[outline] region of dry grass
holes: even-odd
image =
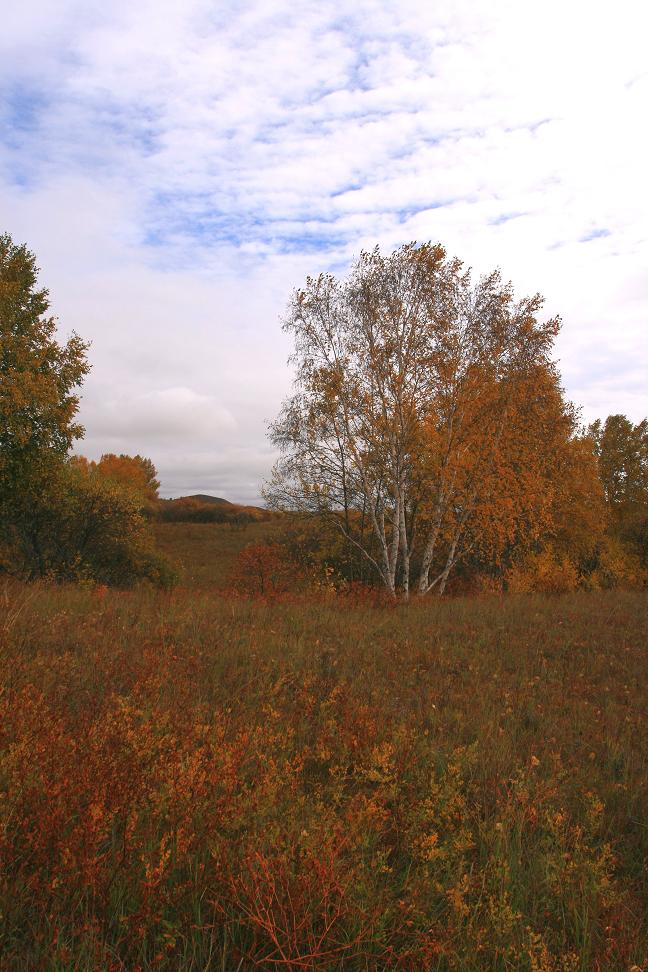
[[[156,543],[160,551],[169,557],[178,570],[180,586],[197,590],[210,590],[221,589],[226,585],[235,560],[243,548],[249,544],[267,542],[274,537],[280,525],[277,519],[235,526],[229,524],[155,523]]]
[[[0,598],[2,684],[0,730],[0,952],[3,970],[269,969],[600,970],[627,970],[646,961],[648,754],[645,701],[647,596],[621,593],[438,602],[374,609],[329,600],[267,604],[180,591],[173,595],[11,587]]]

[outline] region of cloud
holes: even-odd
[[[619,410],[641,419],[647,409],[637,379],[647,371],[645,263],[648,221],[643,124],[648,105],[644,42],[648,14],[633,0],[616,4],[469,0],[437,5],[417,0],[360,0],[342,14],[332,2],[265,0],[215,4],[209,0],[145,0],[141,3],[26,0],[5,17],[0,43],[0,199],[2,225],[36,252],[63,331],[73,328],[92,341],[93,372],[86,384],[83,411],[90,453],[109,441],[120,451],[156,452],[167,488],[203,489],[217,481],[235,498],[253,498],[272,461],[264,430],[289,388],[288,345],[277,324],[290,292],[309,272],[344,271],[361,247],[393,247],[412,239],[438,239],[480,273],[499,265],[520,292],[543,292],[549,313],[561,312],[565,323],[557,348],[569,395],[584,404],[587,417]]]
[[[196,442],[211,442],[224,430],[231,431],[237,429],[236,421],[230,412],[219,404],[213,396],[203,395],[185,387],[172,387],[105,402],[93,423],[94,433],[118,441],[128,441],[132,444],[143,441],[173,444],[189,438]]]

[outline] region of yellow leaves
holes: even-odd
[[[132,491],[144,505],[152,503],[157,499],[159,484],[155,467],[151,461],[138,455],[134,456],[109,454],[104,454],[98,463],[91,464],[102,477]]]
[[[161,881],[169,863],[172,854],[171,837],[170,833],[165,833],[162,837],[156,856],[158,860],[143,860],[145,871],[145,884],[150,889],[154,888]]]
[[[575,590],[579,583],[579,575],[576,567],[565,554],[556,553],[549,544],[544,550],[536,554],[531,554],[507,572],[508,589],[512,593],[527,593],[531,592],[554,593],[564,593]]]
[[[318,739],[315,749],[316,757],[323,762],[327,762],[332,759],[333,753],[333,749],[322,741]]]
[[[371,755],[371,763],[368,778],[373,779],[379,782],[388,782],[393,778],[394,768],[393,762],[394,752],[394,746],[388,742],[385,742],[380,745],[373,748]]]
[[[592,830],[596,830],[600,826],[605,807],[603,801],[595,794],[591,792],[586,794],[587,802],[587,820],[589,825]]]
[[[429,863],[438,859],[444,856],[444,851],[438,846],[439,836],[435,831],[425,835],[420,838],[417,844],[418,849],[421,860]]]
[[[541,934],[540,934],[527,927],[528,942],[526,946],[531,972],[578,972],[581,966],[580,958],[574,951],[569,951],[558,957],[554,956]]]
[[[470,887],[470,880],[468,874],[463,874],[457,884],[455,885],[446,892],[446,896],[452,909],[460,919],[466,918],[470,913],[470,908],[466,900]]]
[[[419,588],[428,590],[438,569],[433,556],[448,565],[439,590],[457,561],[468,551],[479,561],[497,566],[512,547],[527,547],[553,527],[547,494],[555,473],[556,442],[570,437],[574,425],[547,353],[558,322],[539,323],[541,301],[534,296],[514,305],[511,287],[495,272],[472,287],[469,273],[462,273],[460,261],[446,259],[444,251],[409,245],[384,258],[378,251],[362,254],[347,282],[330,277],[309,280],[295,300],[286,326],[296,334],[297,393],[287,401],[271,433],[285,456],[278,462],[269,494],[282,509],[289,505],[322,515],[361,509],[368,515],[360,533],[344,525],[392,594],[402,564],[402,587],[409,588],[409,564],[422,563]]]

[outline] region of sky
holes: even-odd
[[[410,240],[440,242],[478,275],[499,268],[518,294],[543,293],[547,317],[560,313],[564,324],[555,348],[567,396],[581,407],[584,422],[621,411],[636,422],[648,414],[648,56],[648,6],[641,0],[451,0],[356,0],[351,4],[273,0],[110,0],[23,0],[4,12],[0,43],[0,229],[34,251],[63,339],[73,330],[92,343],[80,415],[87,434],[78,449],[93,459],[108,451],[146,455],[156,463],[165,497],[203,492],[256,503],[274,457],[266,429],[291,389],[290,345],[280,323],[291,293],[309,275],[328,270],[343,276],[360,251],[379,244],[385,253]]]

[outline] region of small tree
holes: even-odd
[[[637,557],[644,571],[648,568],[648,418],[634,425],[625,415],[609,415],[604,423],[598,420],[589,427],[589,434],[593,441],[598,461],[599,472],[610,516],[612,529],[617,539],[631,556]]]
[[[599,463],[599,472],[605,493],[606,500],[612,512],[622,517],[640,508],[648,506],[648,418],[635,425],[626,416],[618,414],[608,416],[604,423],[598,420],[591,424],[588,431],[593,440]]]
[[[34,255],[23,245],[16,245],[7,233],[0,236],[0,548],[4,547],[3,560],[9,559],[8,549],[16,540],[17,532],[24,527],[29,529],[33,497],[40,495],[57,473],[74,440],[82,435],[84,429],[74,421],[80,403],[75,391],[89,370],[86,358],[87,345],[75,334],[63,346],[55,340],[55,319],[47,314],[49,308],[48,291],[37,288],[37,269]]]
[[[277,544],[260,542],[246,546],[238,556],[230,576],[230,585],[237,593],[272,598],[295,589],[303,576],[296,575],[295,568],[285,548]]]
[[[551,504],[546,494],[552,472],[552,451],[557,441],[566,441],[575,430],[575,415],[565,404],[550,354],[560,321],[539,322],[540,296],[514,301],[511,287],[496,272],[474,284],[458,260],[450,260],[441,246],[409,244],[384,258],[377,249],[361,255],[346,281],[322,274],[293,295],[284,326],[295,338],[296,388],[271,428],[272,441],[282,452],[265,493],[271,505],[329,519],[371,565],[389,593],[409,593],[413,580],[418,592],[443,591],[452,568],[477,544],[489,549],[494,558],[514,540],[531,542],[547,527]]]

